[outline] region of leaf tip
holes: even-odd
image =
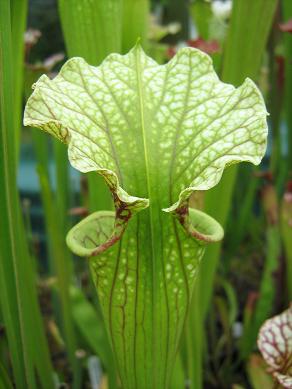
[[[142,46],[142,38],[140,37],[138,37],[134,46],[131,51],[136,52],[140,52],[145,53]]]

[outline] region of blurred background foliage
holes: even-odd
[[[228,168],[220,184],[207,193],[198,193],[192,200],[194,206],[204,209],[224,225],[226,232],[225,242],[209,247],[202,263],[171,384],[171,389],[230,388],[274,388],[273,383],[257,350],[256,341],[259,328],[267,318],[286,308],[292,298],[292,6],[291,0],[84,0],[1,0],[0,5],[0,106],[1,110],[0,181],[0,388],[67,388],[119,388],[112,355],[103,324],[98,300],[90,279],[86,262],[71,255],[65,244],[65,236],[70,226],[92,210],[112,208],[112,202],[104,183],[93,174],[81,175],[68,165],[66,148],[38,131],[21,128],[23,104],[31,92],[31,86],[43,72],[52,77],[69,56],[83,56],[90,64],[97,65],[111,52],[125,53],[140,39],[146,52],[160,63],[166,63],[181,46],[197,47],[212,56],[216,70],[223,81],[239,85],[247,76],[256,81],[263,93],[269,112],[269,142],[266,156],[260,167],[248,165]]]

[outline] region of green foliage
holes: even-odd
[[[285,270],[286,268],[286,298],[287,302],[290,302],[292,298],[292,251],[291,228],[292,213],[291,190],[288,189],[284,194],[281,206],[280,221],[281,235],[283,242],[284,250],[286,257]]]
[[[279,228],[276,224],[275,226],[270,226],[267,230],[267,249],[265,265],[263,271],[262,279],[260,283],[259,292],[259,297],[251,317],[245,322],[244,331],[241,341],[241,355],[245,360],[250,355],[255,345],[259,329],[262,323],[269,318],[272,313],[272,309],[275,297],[275,292],[276,288],[275,281],[275,274],[278,267],[278,261],[280,253],[280,245]]]
[[[291,0],[234,0],[232,16],[221,18],[215,15],[210,0],[195,0],[183,5],[177,0],[152,2],[152,8],[147,0],[58,0],[60,20],[56,19],[57,9],[48,9],[45,2],[31,2],[28,28],[35,25],[34,15],[39,14],[39,20],[49,20],[49,26],[40,27],[42,36],[37,47],[27,40],[23,51],[23,35],[28,2],[19,0],[3,0],[0,4],[0,117],[1,123],[0,160],[0,209],[0,387],[53,387],[63,382],[75,389],[93,384],[92,372],[103,375],[101,387],[113,389],[121,388],[101,312],[102,307],[109,331],[112,322],[112,337],[120,370],[130,385],[143,379],[146,369],[150,381],[163,381],[167,372],[170,388],[267,388],[275,386],[260,356],[255,353],[258,328],[268,316],[281,311],[291,300],[292,270],[291,225],[291,97],[291,33],[287,32],[292,15]],[[101,172],[110,183],[110,191],[103,179],[95,170],[82,176],[80,195],[71,188],[66,145],[35,129],[24,130],[21,137],[22,93],[28,99],[32,84],[44,73],[52,79],[53,57],[47,61],[41,56],[47,51],[47,31],[61,22],[68,57],[81,56],[91,65],[99,65],[110,53],[126,54],[139,40],[146,52],[161,65],[189,39],[204,50],[214,46],[216,52],[211,54],[216,70],[224,81],[238,86],[249,76],[257,82],[268,103],[270,135],[268,152],[264,164],[256,168],[249,164],[228,168],[219,184],[206,193],[196,190],[190,198],[188,219],[184,206],[178,220],[176,208],[198,186],[197,173],[202,160],[195,158],[192,164],[188,156],[195,157],[198,143],[186,142],[187,128],[182,120],[183,137],[178,136],[173,168],[178,170],[180,161],[189,168],[166,192],[164,177],[170,170],[167,145],[176,143],[172,130],[163,132],[164,125],[158,126],[164,141],[153,134],[153,122],[149,120],[148,105],[157,103],[162,83],[168,95],[180,87],[184,91],[189,90],[181,81],[175,84],[178,71],[171,73],[174,85],[161,81],[155,94],[140,93],[131,80],[121,93],[131,91],[131,99],[117,98],[128,119],[132,130],[119,142],[116,131],[112,143],[118,145],[117,153],[121,174],[111,164],[109,172]],[[30,193],[25,210],[25,232],[17,196],[16,177],[20,142],[30,142],[32,137],[44,214],[49,272],[44,262],[41,226],[37,195]],[[204,219],[208,228],[210,219],[191,207],[205,210],[225,226],[225,244],[210,244],[202,262],[193,257],[192,263],[199,278],[188,283],[190,296],[193,282],[195,295],[183,326],[188,301],[186,284],[192,278],[187,255],[195,253],[196,242],[190,235],[198,233],[191,226]],[[101,254],[88,260],[100,297],[95,296],[94,285],[88,279],[87,260],[74,260],[65,245],[65,237],[72,221],[88,211],[94,212],[70,231],[66,239],[73,251],[81,255]],[[263,215],[262,185],[268,183],[275,188],[274,197],[280,206],[272,209],[274,223]],[[96,150],[106,142],[103,137],[84,139],[84,123],[98,117],[82,115],[82,137],[77,140]],[[165,110],[169,123],[175,127],[182,112],[162,104],[160,111]],[[178,287],[182,304],[177,307],[175,283],[184,270],[187,275]],[[118,95],[105,73],[109,88],[102,84],[102,96]],[[144,109],[144,141],[141,135],[141,118],[137,95],[141,95]],[[161,68],[153,64],[154,80],[158,80],[169,64]],[[103,153],[93,151],[104,168],[110,163]],[[102,104],[111,129],[114,121],[106,104]],[[216,183],[209,169],[202,182]],[[174,346],[184,326],[184,335],[181,348]],[[63,39],[61,35],[49,47],[58,50]],[[185,242],[193,249],[183,249],[178,263],[177,251]],[[37,303],[36,280],[42,307],[42,318]],[[191,128],[202,150],[204,140]],[[50,356],[47,348],[42,319],[44,323],[50,346]],[[168,25],[169,21],[179,22],[180,28]],[[24,92],[22,64],[25,51]],[[238,93],[248,87],[248,83],[233,92]],[[146,169],[144,143],[149,158]],[[215,166],[221,174],[224,163]],[[26,64],[35,57],[40,63]],[[75,97],[70,88],[70,105]],[[135,209],[138,202],[147,208]],[[170,269],[168,257],[175,261]],[[211,129],[216,121],[211,114]],[[147,171],[152,178],[147,186]],[[173,232],[179,239],[172,243]],[[190,28],[190,16],[196,28]],[[46,79],[48,88],[55,84]],[[196,40],[195,30],[203,40]],[[116,73],[123,75],[118,64]],[[68,72],[69,84],[74,80]],[[51,36],[60,34],[57,28]],[[193,117],[199,117],[196,107]],[[174,363],[174,348],[178,354]],[[138,147],[131,147],[136,139]],[[140,365],[147,361],[145,370]],[[219,134],[226,130],[223,124]],[[112,293],[112,306],[108,296]],[[84,93],[81,87],[79,99]],[[43,286],[54,285],[52,289]]]
[[[97,69],[89,65],[83,59],[73,58],[67,62],[52,82],[45,75],[39,79],[25,109],[24,123],[45,130],[69,146],[69,158],[72,165],[82,172],[96,171],[104,178],[113,196],[116,212],[96,212],[72,229],[67,238],[68,245],[77,255],[96,256],[89,262],[102,306],[123,386],[130,388],[167,387],[185,319],[198,265],[207,243],[219,241],[223,235],[221,227],[206,214],[188,207],[188,200],[195,190],[206,190],[217,184],[225,166],[242,161],[250,161],[258,165],[265,151],[267,131],[265,106],[257,87],[249,78],[238,89],[219,81],[208,56],[195,49],[182,49],[167,65],[159,66],[137,45],[126,55],[111,54]],[[185,230],[181,229],[169,213],[173,214]],[[223,126],[228,130],[224,133],[220,132]]]
[[[285,67],[285,98],[286,96],[285,103],[286,107],[285,113],[287,121],[288,129],[288,165],[291,171],[292,159],[292,114],[290,109],[292,100],[292,41],[292,37],[290,33],[285,33],[284,37],[286,66]],[[283,22],[288,22],[292,17],[292,3],[288,0],[283,0]]]
[[[224,52],[224,60],[223,64],[222,77],[225,82],[230,82],[236,84],[240,84],[245,77],[252,77],[257,78],[270,28],[272,22],[277,1],[273,0],[269,2],[270,6],[267,6],[267,2],[263,0],[255,2],[252,0],[245,2],[238,0],[234,2],[230,28]],[[209,192],[206,198],[206,211],[215,217],[225,226],[231,204],[231,198],[236,176],[236,167],[233,167],[226,172],[221,183],[211,192]],[[214,272],[220,251],[219,244],[209,250],[203,263],[202,276],[206,287],[206,281],[209,286],[214,276]],[[208,287],[203,289],[207,290],[206,299],[202,299],[203,311],[205,311],[208,304],[208,298],[207,294],[212,290]],[[248,25],[244,20],[243,14],[251,21]],[[218,198],[225,199],[218,205]],[[239,42],[242,42],[241,46],[241,50],[238,50]],[[263,18],[263,11],[267,13]],[[203,268],[206,263],[206,269]],[[213,269],[210,269],[211,265]]]
[[[256,354],[252,354],[248,362],[248,366],[247,369],[250,381],[254,389],[260,389],[264,388],[268,389],[272,389],[274,385],[272,378],[268,375],[267,371],[267,367],[264,362],[260,356]]]
[[[198,0],[191,4],[190,7],[191,15],[193,18],[198,31],[200,37],[205,40],[209,40],[208,39],[210,35],[210,23],[212,16],[211,5],[210,3],[203,0]]]
[[[70,362],[73,367],[74,374],[76,373],[77,363],[75,353],[77,346],[71,311],[69,296],[69,288],[73,278],[73,267],[72,258],[66,249],[65,241],[62,237],[68,230],[67,212],[68,208],[68,174],[67,153],[63,145],[58,142],[54,142],[54,153],[56,164],[56,192],[53,191],[49,169],[50,158],[48,141],[44,134],[32,128],[32,140],[34,148],[37,165],[37,171],[39,182],[45,222],[45,227],[48,238],[47,240],[50,257],[49,267],[51,277],[56,275],[58,286],[55,301],[55,310],[61,330],[61,334],[64,338],[68,351]],[[24,88],[26,98],[28,98],[31,91],[31,84],[27,85],[28,82],[35,82],[42,73],[39,69],[30,69],[27,64],[25,71],[26,81]],[[42,71],[47,71],[44,66]]]
[[[3,365],[0,362],[0,387],[2,388],[9,389],[13,389],[13,386],[11,382],[8,374]]]
[[[0,164],[1,168],[0,181],[1,188],[0,195],[0,295],[1,309],[6,330],[14,376],[16,388],[52,388],[52,370],[38,305],[33,264],[29,254],[22,221],[16,183],[16,165],[19,141],[18,137],[19,131],[18,124],[15,118],[19,113],[21,97],[20,77],[15,77],[16,68],[21,74],[21,60],[13,61],[12,52],[19,44],[22,51],[21,39],[23,32],[20,27],[24,25],[25,12],[16,13],[20,2],[6,1],[0,3],[0,91],[1,133]],[[20,29],[15,19],[11,24],[12,16],[19,17]],[[4,371],[1,366],[1,379],[7,381]],[[14,31],[11,25],[16,27]],[[37,382],[36,372],[39,378]],[[14,100],[16,112],[14,110]],[[25,2],[21,3],[25,6]]]
[[[101,319],[97,313],[95,308],[86,298],[80,289],[72,286],[70,289],[70,296],[72,307],[72,317],[76,326],[92,351],[93,352],[100,357],[102,363],[106,367],[109,381],[109,387],[113,389],[116,387],[116,378],[114,362],[112,356],[107,337],[107,335],[104,330]],[[97,324],[100,323],[100,326]]]
[[[143,46],[147,45],[147,38],[149,18],[149,0],[122,0],[122,6],[123,10],[122,15],[122,33],[121,37],[122,41],[122,53],[127,53],[135,44],[138,39]]]
[[[222,76],[222,80],[238,85],[248,76],[253,78],[257,78],[259,70],[277,2],[276,0],[269,1],[269,7],[265,0],[251,1],[234,0],[233,7],[228,34],[224,49]],[[210,305],[210,300],[212,293],[215,274],[220,256],[222,247],[218,244],[208,248],[201,266],[198,285],[198,291],[196,288],[193,304],[195,306],[200,305],[200,314],[196,316],[202,319],[201,327],[201,331],[194,332],[194,336],[197,336],[195,343],[200,342],[202,337],[204,320]],[[216,188],[207,193],[205,203],[205,210],[217,219],[224,227],[230,211],[233,190],[236,178],[237,171],[237,167],[231,167],[223,176],[222,180]],[[194,381],[195,388],[202,388],[202,364],[201,355],[202,351],[198,351],[195,360],[195,371],[196,381]],[[194,312],[198,309],[193,308]],[[264,11],[265,17],[262,16]],[[245,22],[249,19],[249,23]]]
[[[77,55],[83,57],[90,63],[95,65],[100,63],[109,53],[121,51],[121,38],[122,24],[121,20],[122,6],[122,0],[109,0],[93,1],[89,2],[85,0],[59,0],[59,10],[66,43],[69,56]]]
[[[244,160],[258,164],[265,151],[266,143],[266,112],[262,98],[254,83],[248,79],[237,91],[231,86],[220,82],[213,70],[210,58],[197,50],[182,49],[168,65],[160,66],[146,56],[138,45],[127,56],[111,55],[96,69],[86,64],[84,60],[76,58],[68,61],[59,74],[52,82],[43,75],[36,84],[34,93],[27,103],[24,118],[24,124],[39,127],[53,135],[61,141],[69,144],[69,158],[73,166],[82,172],[96,171],[104,177],[113,193],[130,208],[138,211],[149,206],[148,200],[142,197],[146,188],[137,190],[140,198],[129,195],[118,185],[124,178],[125,185],[130,188],[132,163],[144,151],[145,161],[140,168],[141,174],[145,170],[146,185],[152,176],[156,176],[155,163],[159,159],[162,164],[174,171],[169,184],[171,191],[168,198],[162,200],[162,207],[167,212],[177,211],[195,190],[206,190],[217,184],[225,166]],[[229,131],[222,136],[220,130],[223,124]],[[170,141],[172,137],[179,143],[173,146]],[[192,151],[193,147],[199,149],[193,157]],[[172,119],[167,121],[167,110]],[[129,155],[128,146],[134,147]],[[194,125],[197,132],[191,133]]]

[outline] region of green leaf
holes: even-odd
[[[106,333],[105,334],[104,326],[100,323],[100,319],[92,304],[87,299],[80,289],[73,286],[70,289],[70,295],[72,306],[72,315],[76,326],[79,330],[87,344],[95,354],[99,356],[106,370],[110,383],[110,388],[116,388],[116,379],[115,368],[112,355]]]
[[[122,24],[121,20],[122,6],[122,0],[95,0],[91,1],[83,0],[58,0],[59,11],[67,49],[70,56],[75,55],[79,55],[86,58],[90,63],[97,64],[101,62],[105,56],[114,51],[120,51],[121,47],[121,38]]]
[[[223,81],[238,85],[248,76],[253,79],[257,79],[259,74],[260,68],[265,51],[267,42],[274,18],[275,12],[278,2],[277,0],[248,0],[244,1],[240,0],[234,0],[232,6],[232,13],[226,41],[224,47],[222,70],[222,77]],[[197,331],[196,336],[200,339],[194,339],[195,345],[202,340],[204,323],[210,304],[213,289],[214,279],[220,256],[223,247],[219,244],[210,246],[208,248],[200,269],[198,293],[198,300],[195,295],[193,302],[194,306],[200,305],[201,319],[201,331]],[[205,205],[204,210],[217,219],[224,227],[231,209],[233,189],[235,184],[237,173],[237,167],[233,166],[225,172],[219,185],[207,193],[205,200]],[[197,376],[201,375],[202,371],[202,363],[198,362],[201,358],[202,351],[196,356],[195,361]],[[202,380],[198,380],[195,384],[196,389],[202,389]]]
[[[251,354],[251,355],[248,361],[247,368],[248,377],[253,389],[260,389],[264,388],[268,389],[272,389],[274,385],[272,378],[269,375],[267,371],[267,366],[262,358],[257,354]]]
[[[280,224],[280,231],[283,244],[285,252],[286,272],[286,293],[287,295],[286,300],[291,302],[292,298],[292,246],[291,235],[292,227],[291,229],[292,209],[292,204],[291,200],[292,192],[290,188],[288,187],[285,192],[281,203]]]
[[[110,360],[109,353],[107,349],[108,345],[106,337],[102,327],[98,328],[96,324],[99,320],[98,315],[91,303],[87,300],[85,296],[80,289],[73,286],[71,286],[70,291],[70,296],[73,308],[72,311],[75,323],[77,327],[90,347],[92,351],[98,355],[101,359],[104,364]]]
[[[140,39],[141,44],[145,45],[147,42],[146,38],[148,29],[150,8],[149,0],[122,0],[122,7],[123,10],[122,15],[122,53],[126,53],[134,46],[138,39]]]
[[[9,389],[13,389],[13,386],[11,382],[8,374],[6,370],[2,364],[1,362],[0,365],[0,387],[2,388]]]
[[[129,388],[164,388],[168,385],[199,262],[207,243],[219,241],[224,236],[221,226],[209,216],[188,206],[189,196],[196,190],[207,190],[218,183],[225,166],[242,161],[259,163],[265,151],[267,134],[266,111],[262,97],[254,83],[248,79],[237,89],[220,81],[213,69],[211,59],[200,51],[189,48],[182,49],[168,64],[161,66],[145,55],[139,44],[126,55],[111,54],[99,67],[90,66],[82,58],[73,58],[65,64],[57,77],[52,80],[43,75],[35,85],[33,93],[26,105],[24,124],[41,128],[68,144],[70,164],[82,172],[94,171],[103,176],[112,193],[115,206],[115,213],[102,211],[91,215],[71,230],[67,238],[68,246],[78,255],[91,256],[90,266],[101,302],[123,386]]]
[[[242,358],[246,359],[253,349],[256,342],[257,335],[261,325],[269,317],[272,312],[272,308],[275,302],[276,293],[275,280],[275,274],[279,266],[279,259],[281,252],[281,244],[279,230],[279,226],[275,224],[273,225],[268,225],[266,233],[266,256],[262,272],[262,277],[259,283],[259,296],[256,302],[254,312],[250,322],[246,323],[240,342],[240,353]]]
[[[198,0],[190,5],[190,10],[191,16],[193,20],[198,31],[199,37],[205,40],[209,40],[209,35],[210,23],[212,16],[211,4],[202,0]]]
[[[15,51],[18,50],[23,51],[23,30],[25,23],[25,18],[27,1],[8,1],[0,1],[0,145],[0,184],[1,188],[0,197],[0,302],[4,326],[9,348],[9,359],[12,369],[14,386],[18,389],[23,388],[33,389],[37,387],[44,389],[53,387],[52,368],[37,297],[36,284],[33,262],[29,252],[21,212],[16,180],[19,138],[18,137],[20,122],[16,121],[20,118],[21,102],[21,92],[22,54]],[[9,384],[3,374],[3,368],[0,366],[0,387],[8,388]]]
[[[237,89],[221,82],[213,70],[210,58],[198,50],[188,48],[180,50],[173,60],[164,66],[159,66],[144,53],[138,44],[127,56],[112,54],[97,68],[90,66],[82,58],[73,58],[66,63],[57,77],[52,81],[46,76],[42,76],[36,84],[34,92],[27,104],[23,124],[42,128],[61,140],[69,143],[69,158],[73,166],[82,172],[96,171],[104,176],[111,190],[117,194],[119,200],[136,209],[148,207],[150,177],[159,177],[159,182],[168,189],[162,193],[162,207],[169,211],[176,210],[190,195],[193,190],[206,190],[217,184],[226,165],[241,161],[248,161],[259,164],[266,148],[266,112],[262,97],[254,83],[248,79]],[[119,182],[123,183],[129,193],[134,185],[130,181],[139,181],[142,185],[137,191],[138,197],[129,196],[120,186]],[[131,162],[141,160],[138,168]],[[158,162],[161,169],[157,171]],[[136,177],[132,177],[135,169]],[[172,200],[178,200],[174,205]]]

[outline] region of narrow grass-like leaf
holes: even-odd
[[[262,278],[260,284],[258,301],[255,305],[255,309],[252,316],[249,321],[248,325],[244,327],[244,332],[241,339],[240,346],[241,357],[245,359],[250,354],[254,347],[256,342],[258,332],[262,323],[268,318],[272,312],[272,307],[274,302],[276,290],[275,279],[275,273],[278,267],[278,261],[281,249],[280,241],[279,228],[278,224],[273,226],[269,226],[267,230],[267,246],[266,255]]]
[[[256,168],[246,169],[245,170],[246,173],[244,177],[240,176],[244,179],[244,188],[246,188],[245,195],[242,199],[242,193],[241,188],[237,191],[238,195],[239,203],[237,209],[236,218],[237,222],[235,226],[233,222],[230,229],[231,237],[230,235],[229,253],[234,253],[237,249],[245,236],[248,230],[249,223],[252,216],[255,196],[259,187],[260,179],[255,176]],[[244,172],[239,172],[239,174]]]
[[[101,320],[94,308],[79,289],[72,286],[70,289],[70,296],[72,307],[72,315],[76,326],[91,349],[101,360],[106,369],[109,381],[109,388],[114,389],[116,386],[117,378],[116,376],[114,362],[110,348],[110,345],[103,325],[98,326],[98,324]]]
[[[16,388],[37,388],[36,371],[39,377],[38,388],[52,388],[52,371],[42,325],[37,299],[35,284],[35,276],[31,259],[29,255],[22,221],[16,184],[16,174],[17,146],[16,137],[19,132],[16,127],[21,125],[14,119],[14,97],[18,102],[21,97],[13,95],[17,91],[21,94],[21,87],[14,84],[21,81],[15,75],[16,71],[23,71],[16,68],[12,58],[13,48],[11,22],[11,10],[17,6],[17,2],[4,1],[0,3],[0,99],[1,131],[0,164],[1,171],[0,178],[1,189],[0,194],[0,295],[3,318],[6,329]],[[22,39],[15,33],[14,39],[18,41]],[[23,32],[18,30],[21,37]],[[23,20],[20,25],[25,25]],[[38,355],[42,355],[41,360]]]
[[[7,389],[13,389],[13,386],[8,374],[6,370],[0,361],[0,388]]]
[[[292,98],[292,35],[286,32],[284,36],[285,50],[285,116],[287,121],[288,133],[288,161],[287,166],[291,173],[292,159],[292,114],[291,110]],[[287,22],[288,20],[292,19],[292,4],[290,0],[283,0],[283,18],[284,18],[283,22]]]
[[[170,384],[170,389],[184,388],[186,381],[185,374],[185,370],[183,365],[182,358],[178,355],[172,372]]]
[[[122,0],[122,36],[121,34],[122,42],[122,53],[127,53],[136,43],[139,40],[141,44],[145,47],[147,47],[147,36],[149,20],[150,17],[149,12],[150,5],[149,4],[149,0]]]
[[[281,236],[285,252],[286,270],[286,297],[287,303],[292,302],[292,243],[291,236],[292,228],[291,224],[292,218],[292,190],[288,187],[283,197],[281,207],[281,212],[280,216],[281,220]]]
[[[193,19],[195,23],[196,29],[197,27],[199,37],[205,40],[208,40],[209,36],[209,25],[212,15],[211,5],[210,3],[205,1],[206,0],[198,0],[196,1],[190,5],[190,12]]]
[[[272,184],[266,184],[262,190],[262,202],[266,217],[265,249],[262,258],[262,270],[261,279],[259,283],[258,292],[258,297],[254,303],[247,302],[247,307],[243,321],[243,332],[239,344],[241,357],[245,359],[254,348],[257,335],[260,327],[264,321],[271,315],[273,307],[277,297],[276,293],[277,287],[277,276],[280,270],[280,261],[282,248],[281,245],[279,219],[279,213],[276,189]],[[256,235],[250,230],[250,235]],[[250,219],[250,224],[253,224],[252,219]],[[263,238],[261,233],[260,239]]]
[[[287,32],[284,33],[285,53],[285,116],[287,124],[288,134],[287,133],[288,141],[288,156],[287,160],[288,176],[291,176],[292,164],[292,113],[291,109],[292,101],[292,35]],[[281,218],[281,233],[285,250],[286,260],[286,268],[287,302],[292,301],[292,242],[290,237],[291,235],[291,221],[292,209],[291,202],[291,189],[289,186],[285,193],[282,201]],[[283,0],[283,22],[286,22],[292,19],[292,2],[288,0]]]
[[[276,0],[262,0],[255,2],[252,0],[247,1],[237,0],[234,2],[230,28],[224,53],[223,70],[222,77],[224,81],[234,83],[239,85],[246,76],[257,78],[265,47],[272,22],[277,2]],[[226,221],[230,209],[232,192],[236,177],[236,167],[231,167],[224,175],[220,184],[206,195],[206,211],[212,215],[224,225]],[[201,299],[201,306],[205,314],[212,289],[212,283],[220,252],[220,246],[216,245],[209,248],[206,254],[206,259],[203,263],[201,271],[204,282],[204,294]],[[240,41],[241,45],[241,50],[237,49]],[[245,21],[247,17],[249,21],[248,25]],[[225,200],[217,202],[219,198]]]
[[[246,1],[240,0],[233,1],[233,8],[229,30],[226,45],[224,49],[224,55],[222,77],[223,81],[238,84],[247,76],[257,78],[268,36],[272,23],[275,10],[277,4],[277,0],[260,0],[256,1],[250,0]],[[215,274],[221,251],[221,247],[219,243],[208,247],[207,251],[201,265],[199,277],[199,291],[195,295],[193,302],[193,306],[200,305],[200,313],[196,319],[201,321],[201,331],[196,331],[194,336],[198,336],[198,340],[194,343],[200,342],[199,338],[203,337],[203,324],[208,310],[213,289],[213,283]],[[224,174],[221,181],[218,186],[207,193],[205,211],[215,217],[221,223],[225,225],[230,209],[232,195],[237,173],[237,168],[233,166],[228,169]],[[202,383],[197,382],[196,389],[200,388]],[[195,370],[199,371],[203,367],[197,366]],[[199,366],[201,363],[198,357]],[[247,19],[250,23],[245,23]]]
[[[23,72],[24,50],[24,32],[26,27],[27,7],[28,7],[27,0],[13,0],[11,3],[11,35],[13,47],[13,62],[14,86],[13,91],[14,113],[13,117],[15,122],[15,137],[16,157],[18,162],[20,147],[21,127],[23,104]]]
[[[76,359],[75,355],[76,347],[76,340],[74,334],[73,320],[71,310],[71,304],[69,294],[69,288],[72,275],[72,264],[64,243],[62,223],[59,222],[58,209],[54,204],[54,200],[49,183],[49,178],[45,167],[38,165],[38,172],[40,183],[47,231],[49,240],[49,244],[51,248],[51,253],[54,272],[56,273],[58,286],[58,293],[60,297],[60,303],[61,311],[60,315],[63,332],[68,349],[70,361],[73,367],[76,365]]]
[[[37,167],[40,185],[41,195],[44,211],[45,224],[48,235],[48,250],[50,258],[50,269],[52,274],[57,276],[58,287],[57,291],[59,298],[55,307],[56,311],[56,315],[60,320],[63,335],[67,346],[69,358],[73,369],[73,375],[76,374],[77,360],[75,356],[76,346],[76,342],[74,329],[70,307],[69,289],[73,276],[73,264],[72,259],[65,247],[65,240],[61,238],[63,237],[68,229],[68,212],[69,206],[68,201],[69,197],[68,190],[68,172],[67,151],[62,144],[58,142],[54,142],[54,152],[56,163],[56,190],[53,194],[49,171],[49,165],[50,161],[49,157],[48,140],[44,135],[35,129],[32,129],[32,139],[37,163]],[[40,75],[40,71],[29,68],[27,68],[25,81],[25,95],[28,97],[32,87],[27,85],[28,80],[34,83]]]
[[[64,35],[69,56],[74,56],[79,55],[86,59],[90,64],[95,65],[100,63],[106,56],[112,52],[121,52],[122,12],[122,0],[94,0],[89,2],[86,0],[59,0],[59,8]]]

